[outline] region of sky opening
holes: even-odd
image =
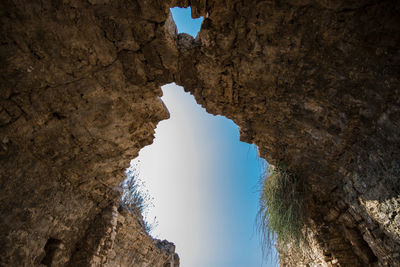
[[[164,94],[162,98],[170,113],[171,118],[160,122],[157,126],[153,144],[142,149],[136,159],[130,163],[138,169],[139,177],[145,184],[145,189],[153,199],[153,206],[145,217],[151,222],[155,216],[159,225],[152,231],[152,235],[160,239],[165,239],[175,243],[183,267],[228,267],[277,266],[276,262],[264,262],[254,221],[258,210],[259,186],[260,175],[266,162],[258,157],[256,147],[239,141],[238,126],[226,118],[209,114],[195,102],[195,98],[174,83],[161,87]]]
[[[178,33],[186,33],[191,35],[195,38],[200,30],[202,21],[203,21],[203,18],[192,19],[191,15],[191,11],[190,7],[188,8],[182,8],[176,7],[170,9],[174,20],[178,30]]]
[[[260,175],[264,170],[266,162],[258,157],[256,146],[240,142],[238,126],[225,117],[208,114],[189,93],[185,93],[182,87],[172,84],[162,86],[163,94],[162,99],[171,114],[170,119],[162,121],[157,125],[153,144],[142,149],[138,157],[131,162],[131,167],[135,168],[143,191],[152,198],[152,204],[145,214],[147,221],[151,223],[156,218],[156,226],[151,233],[154,237],[175,243],[177,252],[181,260],[181,267],[253,267],[262,266],[273,267],[278,266],[278,262],[273,260],[264,260],[255,223],[259,205]],[[171,11],[179,33],[188,33],[194,37],[198,34],[203,19],[192,19],[190,8],[172,8]],[[277,259],[275,248],[271,253],[271,257]]]

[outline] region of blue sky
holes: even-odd
[[[190,7],[188,8],[177,8],[177,7],[171,9],[172,14],[176,25],[178,29],[178,33],[187,33],[193,36],[195,38],[200,29],[203,18],[193,19],[191,17],[191,11]]]
[[[147,216],[148,220],[157,217],[158,225],[151,233],[156,237],[174,242],[183,267],[240,267],[277,266],[269,261],[263,263],[261,250],[255,224],[255,220],[258,208],[258,184],[264,161],[259,158],[255,147],[239,141],[238,126],[224,117],[210,115],[196,103],[194,97],[184,92],[183,88],[172,83],[162,88],[164,94],[162,98],[172,117],[168,120],[162,121],[157,125],[154,143],[142,149],[136,159],[132,161],[132,165],[136,165],[140,174],[140,178],[145,184],[145,188],[153,198],[153,208],[149,209]],[[177,8],[172,10],[179,32],[186,32],[196,36],[201,24],[191,26],[192,33],[181,29],[180,25],[187,25],[191,24],[190,9],[179,9],[178,12],[186,12],[186,16],[175,17]]]

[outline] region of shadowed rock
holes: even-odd
[[[400,198],[400,80],[400,7],[397,1],[323,1],[315,0],[293,1],[163,1],[159,0],[125,1],[92,0],[88,1],[7,1],[1,1],[0,130],[1,191],[0,206],[0,264],[7,266],[116,266],[120,265],[166,266],[180,263],[170,244],[163,245],[149,237],[132,214],[117,210],[119,195],[116,188],[124,178],[124,171],[141,148],[152,143],[154,130],[158,122],[170,116],[160,99],[160,86],[172,82],[184,86],[209,113],[227,116],[240,126],[241,141],[257,144],[262,157],[272,164],[281,161],[311,186],[307,201],[307,226],[304,230],[308,243],[297,250],[286,244],[278,244],[281,264],[287,266],[313,265],[368,266],[400,265]],[[204,16],[201,30],[196,40],[184,34],[178,35],[169,11],[170,6],[192,7],[192,17]]]

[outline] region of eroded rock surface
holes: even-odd
[[[1,95],[0,126],[1,146],[0,154],[1,166],[0,170],[1,182],[0,261],[2,266],[37,266],[41,264],[55,266],[85,266],[100,244],[109,233],[97,223],[105,208],[118,201],[119,195],[115,189],[124,178],[124,171],[141,148],[152,143],[155,125],[161,120],[168,118],[169,114],[160,99],[160,86],[172,80],[172,70],[176,69],[177,48],[165,21],[169,18],[168,6],[160,6],[160,10],[145,12],[145,7],[134,1],[1,1]],[[60,259],[51,264],[53,249],[45,250],[48,241],[62,247]],[[103,230],[104,238],[97,237],[98,233],[92,233],[97,226]],[[90,251],[85,255],[77,250],[81,246]],[[165,264],[151,265],[152,259],[147,259],[148,266],[161,266]],[[95,242],[90,249],[87,242]]]
[[[131,215],[120,215],[116,209],[119,195],[115,189],[124,178],[124,170],[142,147],[151,144],[156,124],[170,115],[160,100],[160,85],[173,82],[184,86],[209,113],[227,116],[240,126],[241,140],[258,145],[261,156],[271,163],[283,161],[309,185],[305,234],[309,243],[299,248],[279,243],[280,263],[285,266],[398,266],[400,262],[400,94],[400,4],[396,1],[340,1],[306,0],[266,1],[161,1],[157,0],[19,1],[6,0],[0,3],[1,21],[0,159],[1,163],[0,234],[0,264],[7,266],[78,266],[100,265],[119,266],[173,266],[174,252],[172,245],[158,246],[159,242],[150,240]],[[195,39],[185,34],[178,34],[169,12],[170,6],[192,6],[192,17],[204,16],[201,32]]]
[[[309,244],[297,249],[282,244],[278,246],[281,264],[287,266],[316,265],[365,266],[369,265],[394,266],[400,265],[400,227],[398,213],[400,201],[400,108],[399,104],[400,17],[399,3],[395,1],[208,1],[207,6],[198,8],[206,18],[198,37],[194,40],[185,35],[178,36],[181,72],[176,81],[193,94],[209,113],[226,115],[239,125],[243,141],[258,145],[262,157],[273,163],[283,161],[310,186],[306,201],[307,237]]]

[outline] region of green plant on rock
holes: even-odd
[[[303,238],[302,232],[303,224],[303,214],[302,199],[304,196],[303,191],[304,187],[299,177],[289,170],[281,163],[274,167],[270,166],[265,172],[262,182],[262,187],[260,199],[260,206],[257,221],[261,237],[262,246],[264,251],[269,251],[276,241],[285,244],[292,242],[297,245]]]

